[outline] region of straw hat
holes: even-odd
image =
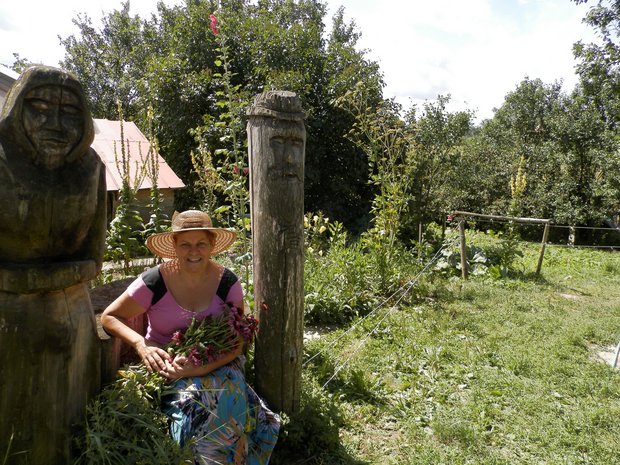
[[[213,227],[211,219],[208,214],[197,210],[188,210],[180,213],[178,212],[173,213],[171,231],[155,234],[149,237],[146,242],[147,246],[152,253],[163,258],[176,258],[173,236],[176,233],[185,231],[200,230],[210,231],[215,239],[212,255],[216,255],[230,247],[236,239],[236,233],[232,230],[221,228]]]

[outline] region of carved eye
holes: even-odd
[[[72,115],[80,115],[82,110],[78,107],[73,105],[66,104],[61,106],[61,110],[63,114]]]
[[[45,100],[33,98],[34,99],[28,99],[26,102],[28,106],[35,110],[40,111],[46,111],[50,109],[51,109],[51,103]]]

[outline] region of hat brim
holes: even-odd
[[[214,247],[211,254],[216,255],[229,248],[236,241],[236,231],[223,228],[210,228],[189,228],[178,231],[170,231],[151,235],[146,242],[147,247],[153,254],[162,258],[172,259],[177,258],[175,250],[173,235],[188,231],[194,231],[199,230],[211,232],[215,238],[214,243]]]

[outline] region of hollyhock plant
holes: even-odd
[[[217,19],[215,15],[211,14],[210,17],[210,26],[213,33],[216,37],[219,33],[219,31],[217,25]]]

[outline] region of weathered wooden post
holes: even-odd
[[[64,465],[72,462],[71,449],[75,431],[83,423],[86,403],[100,388],[100,343],[86,283],[100,272],[105,238],[105,172],[101,159],[89,148],[94,136],[93,124],[82,87],[70,74],[56,68],[36,67],[27,69],[11,88],[0,117],[0,457],[7,457],[7,464]]]
[[[540,275],[541,270],[547,242],[548,240],[549,231],[550,223],[548,219],[545,223],[541,245],[539,258],[537,264],[536,275]]]
[[[468,273],[466,251],[465,221],[461,216],[458,223],[459,228],[460,244],[460,253],[461,269],[462,279],[468,279]]]
[[[255,348],[256,388],[273,409],[289,413],[299,409],[301,370],[303,348],[303,319],[304,303],[303,270],[304,161],[306,135],[301,104],[296,94],[284,91],[270,91],[258,95],[248,112],[249,118],[248,126],[250,173],[251,216],[253,245],[254,283],[255,306],[259,311],[260,326]]]

